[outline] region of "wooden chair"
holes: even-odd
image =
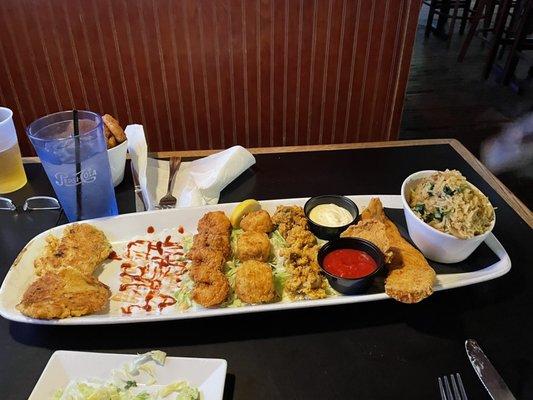
[[[474,36],[478,33],[482,33],[484,38],[486,39],[488,32],[495,30],[491,26],[491,22],[493,18],[495,8],[499,4],[499,0],[477,0],[472,11],[471,23],[469,29],[465,38],[458,56],[458,61],[462,63]],[[478,26],[481,20],[483,20],[483,29],[478,30]]]
[[[503,70],[502,77],[502,81],[504,85],[509,84],[514,76],[515,71],[520,58],[524,55],[521,53],[525,50],[533,50],[533,39],[528,39],[528,35],[532,33],[533,29],[533,0],[526,0],[521,5],[521,7],[516,9],[513,18],[513,23],[511,23],[511,33],[512,45]]]
[[[429,6],[429,11],[425,31],[425,37],[428,38],[432,31],[436,35],[447,39],[447,45],[450,46],[452,37],[454,32],[455,24],[456,20],[461,19],[460,32],[461,36],[464,32],[470,12],[471,0],[424,0],[423,4]],[[450,26],[447,35],[444,31],[446,22],[450,18]],[[434,15],[438,15],[437,26],[433,28]],[[460,9],[463,9],[461,17],[458,14]],[[451,7],[453,2],[453,12],[450,14]]]

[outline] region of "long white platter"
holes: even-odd
[[[15,307],[20,301],[25,290],[36,277],[34,271],[33,262],[43,251],[46,237],[50,234],[61,236],[66,224],[42,233],[31,240],[23,249],[15,260],[0,289],[0,315],[9,320],[35,324],[76,325],[113,324],[195,318],[236,314],[323,306],[381,300],[389,298],[384,292],[349,296],[338,295],[318,300],[305,300],[294,302],[280,302],[269,304],[238,307],[205,309],[196,307],[181,312],[176,306],[162,314],[154,313],[123,315],[120,310],[110,311],[79,317],[48,321],[29,318],[21,314]],[[182,209],[160,210],[85,221],[100,229],[104,232],[115,249],[120,249],[134,237],[146,235],[147,227],[152,226],[157,231],[176,228],[181,225],[189,233],[195,233],[197,222],[206,212],[220,210],[229,215],[237,203],[231,203]],[[494,235],[490,234],[485,242],[500,260],[474,272],[438,275],[435,291],[456,288],[494,279],[507,273],[511,267],[511,261],[506,251]],[[399,195],[361,195],[348,197],[356,203],[360,210],[364,209],[372,197],[379,197],[386,208],[402,209],[402,203]],[[112,290],[118,287],[120,268],[120,261],[115,261],[106,265],[98,276],[99,280],[108,285]],[[304,205],[307,198],[260,201],[263,208],[273,214],[278,205]]]

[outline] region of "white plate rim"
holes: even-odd
[[[283,303],[276,303],[229,308],[202,309],[190,312],[184,312],[168,315],[132,315],[128,316],[100,315],[94,315],[56,320],[42,320],[26,317],[15,309],[11,310],[7,308],[4,301],[9,291],[9,284],[12,278],[14,269],[18,267],[26,251],[37,241],[42,239],[51,233],[60,234],[63,229],[72,224],[65,224],[51,229],[41,233],[29,241],[16,258],[6,276],[0,288],[0,315],[9,320],[19,322],[46,325],[94,325],[151,322],[220,316],[245,313],[273,311],[346,304],[389,299],[385,292],[381,293],[347,296],[330,297],[325,299],[300,301]],[[480,270],[466,273],[448,274],[437,275],[437,281],[434,287],[434,291],[444,290],[476,284],[497,278],[507,273],[511,268],[511,260],[505,249],[494,235],[490,233],[485,241],[487,245],[498,257],[499,261]],[[238,202],[178,209],[146,211],[141,213],[122,214],[114,217],[109,217],[83,221],[87,223],[96,223],[101,227],[112,223],[118,219],[138,218],[142,216],[158,215],[184,212],[193,210],[208,211],[233,208]],[[345,195],[351,199],[362,209],[361,204],[367,204],[372,197],[379,197],[385,208],[391,208],[402,209],[401,195]],[[310,197],[302,198],[259,200],[263,205],[304,203]]]

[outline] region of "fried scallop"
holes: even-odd
[[[213,307],[222,304],[227,299],[230,289],[229,283],[227,278],[223,273],[218,270],[213,270],[206,268],[199,268],[195,276],[195,286],[192,293],[192,299],[197,303],[205,307]]]
[[[295,226],[299,226],[305,229],[308,229],[308,223],[303,208],[299,206],[278,206],[272,218],[273,223],[276,225],[281,235],[285,238],[290,230]]]
[[[85,315],[101,311],[105,308],[111,295],[109,288],[92,276],[84,274],[77,269],[69,267],[63,267],[53,271],[47,271],[27,288],[20,303],[16,307],[21,313],[32,318],[47,319],[74,317]]]
[[[245,232],[241,235],[239,237],[237,241],[236,256],[241,261],[253,260],[262,261],[268,261],[270,254],[270,242],[267,234],[263,233],[250,231],[251,232]]]
[[[86,275],[91,275],[102,262],[106,260],[113,249],[103,232],[88,224],[82,223],[80,224],[74,224],[66,228],[61,239],[51,236],[47,237],[47,243],[43,255],[34,261],[35,270],[37,275],[42,275],[47,271],[53,271],[63,267],[71,267]]]
[[[222,235],[203,231],[195,235],[194,234],[192,251],[196,251],[199,249],[207,249],[214,250],[220,252],[225,260],[229,257],[231,253],[231,248],[229,235],[226,234]]]
[[[235,291],[238,298],[247,303],[251,303],[251,304],[272,302],[276,297],[272,268],[268,264],[252,260],[244,262],[236,271],[235,284]]]
[[[220,235],[224,235],[228,236],[231,232],[231,224],[229,218],[221,211],[207,212],[199,221],[197,227],[199,233],[203,233],[206,232],[212,234]]]
[[[245,231],[250,231],[266,233],[268,234],[274,230],[274,226],[270,216],[268,212],[264,210],[259,210],[248,213],[244,217],[240,223],[240,227]]]

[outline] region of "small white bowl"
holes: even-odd
[[[115,187],[121,183],[123,179],[128,145],[127,144],[127,140],[112,148],[107,150],[109,160],[112,179],[114,187]]]
[[[461,239],[449,234],[440,231],[432,227],[419,218],[411,209],[407,197],[414,182],[429,175],[439,172],[434,170],[426,170],[414,173],[405,179],[401,187],[401,196],[409,234],[412,240],[424,255],[427,258],[440,263],[456,263],[464,260],[471,255],[474,250],[483,242],[492,230],[495,224],[495,216],[489,229],[484,233],[469,239]],[[480,191],[474,185],[470,184],[473,189]]]

